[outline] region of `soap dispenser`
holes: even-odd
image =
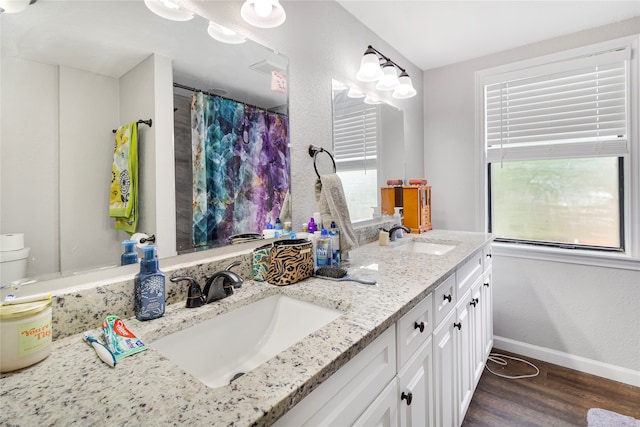
[[[155,319],[163,316],[165,311],[165,276],[158,268],[158,260],[155,256],[155,252],[156,246],[151,245],[142,247],[143,256],[140,262],[140,272],[134,277],[134,310],[136,318],[142,321]]]
[[[124,240],[122,243],[124,250],[123,254],[121,256],[121,266],[138,263],[138,255],[135,249],[136,241],[130,240]]]

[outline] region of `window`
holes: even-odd
[[[559,59],[557,55],[552,62],[512,68],[506,72],[486,73],[482,76],[483,100],[482,113],[487,172],[488,225],[496,240],[571,248],[621,251],[625,250],[625,215],[630,149],[630,69],[631,47],[623,45]]]
[[[361,99],[347,98],[344,90],[341,99],[334,95],[333,132],[333,152],[339,176],[342,182],[352,222],[367,220],[372,218],[373,210],[378,204],[377,153],[379,122],[379,109],[377,105],[364,104]]]

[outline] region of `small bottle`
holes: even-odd
[[[302,223],[302,226],[301,231],[304,233],[308,233],[308,224],[306,223]]]
[[[314,212],[312,216],[313,216],[316,227],[316,230],[321,230],[323,227],[321,215],[319,212]]]
[[[268,223],[262,233],[264,239],[268,239],[277,237],[275,229],[274,229],[272,224]]]
[[[322,229],[320,237],[316,239],[316,261],[318,268],[332,265],[332,241],[327,230],[326,229]]]
[[[284,224],[284,228],[283,231],[285,235],[290,234],[292,234],[292,225],[290,221],[286,221]]]
[[[135,249],[136,241],[130,240],[126,240],[121,243],[124,248],[124,252],[121,256],[121,265],[125,265],[134,264],[138,263],[138,255]]]
[[[163,316],[165,311],[165,276],[158,268],[158,260],[155,256],[155,252],[156,246],[151,245],[142,247],[143,256],[140,262],[140,272],[134,277],[134,310],[136,318],[142,321],[155,319]]]
[[[332,245],[332,266],[340,266],[340,233],[334,221],[332,221],[329,233],[331,237]]]
[[[313,217],[311,217],[308,223],[308,227],[307,225],[308,231],[311,235],[312,234],[317,230],[315,221]]]
[[[278,217],[275,222],[275,229],[280,231],[280,234],[282,234],[282,230],[284,229],[283,224],[281,222],[280,218]]]

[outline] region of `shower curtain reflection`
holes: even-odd
[[[273,113],[229,99],[196,92],[192,97],[191,116],[193,184],[193,219],[192,238],[194,247],[206,247],[226,244],[229,236],[238,233],[259,232],[279,217],[283,202],[290,187],[289,168],[290,158],[289,151],[288,118],[278,113]]]

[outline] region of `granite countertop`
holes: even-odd
[[[205,422],[209,425],[270,425],[399,319],[455,270],[456,266],[492,239],[489,234],[435,230],[412,238],[444,243],[456,243],[456,248],[443,255],[437,256],[393,250],[394,246],[406,243],[406,238],[381,248],[377,242],[364,245],[350,252],[349,275],[378,280],[378,287],[351,282],[337,282],[311,278],[290,286],[278,287],[262,282],[247,281],[228,298],[196,309],[186,309],[183,304],[169,305],[163,318],[141,323],[134,318],[124,320],[128,328],[149,346],[148,350],[121,359],[115,368],[108,367],[82,339],[81,333],[54,341],[51,356],[38,364],[13,373],[2,374],[0,381],[0,424],[21,426],[42,425],[193,425]],[[153,348],[154,340],[265,297],[279,293],[344,311],[341,316],[227,386],[211,389],[184,371]],[[101,336],[100,320],[96,320],[94,336]]]

